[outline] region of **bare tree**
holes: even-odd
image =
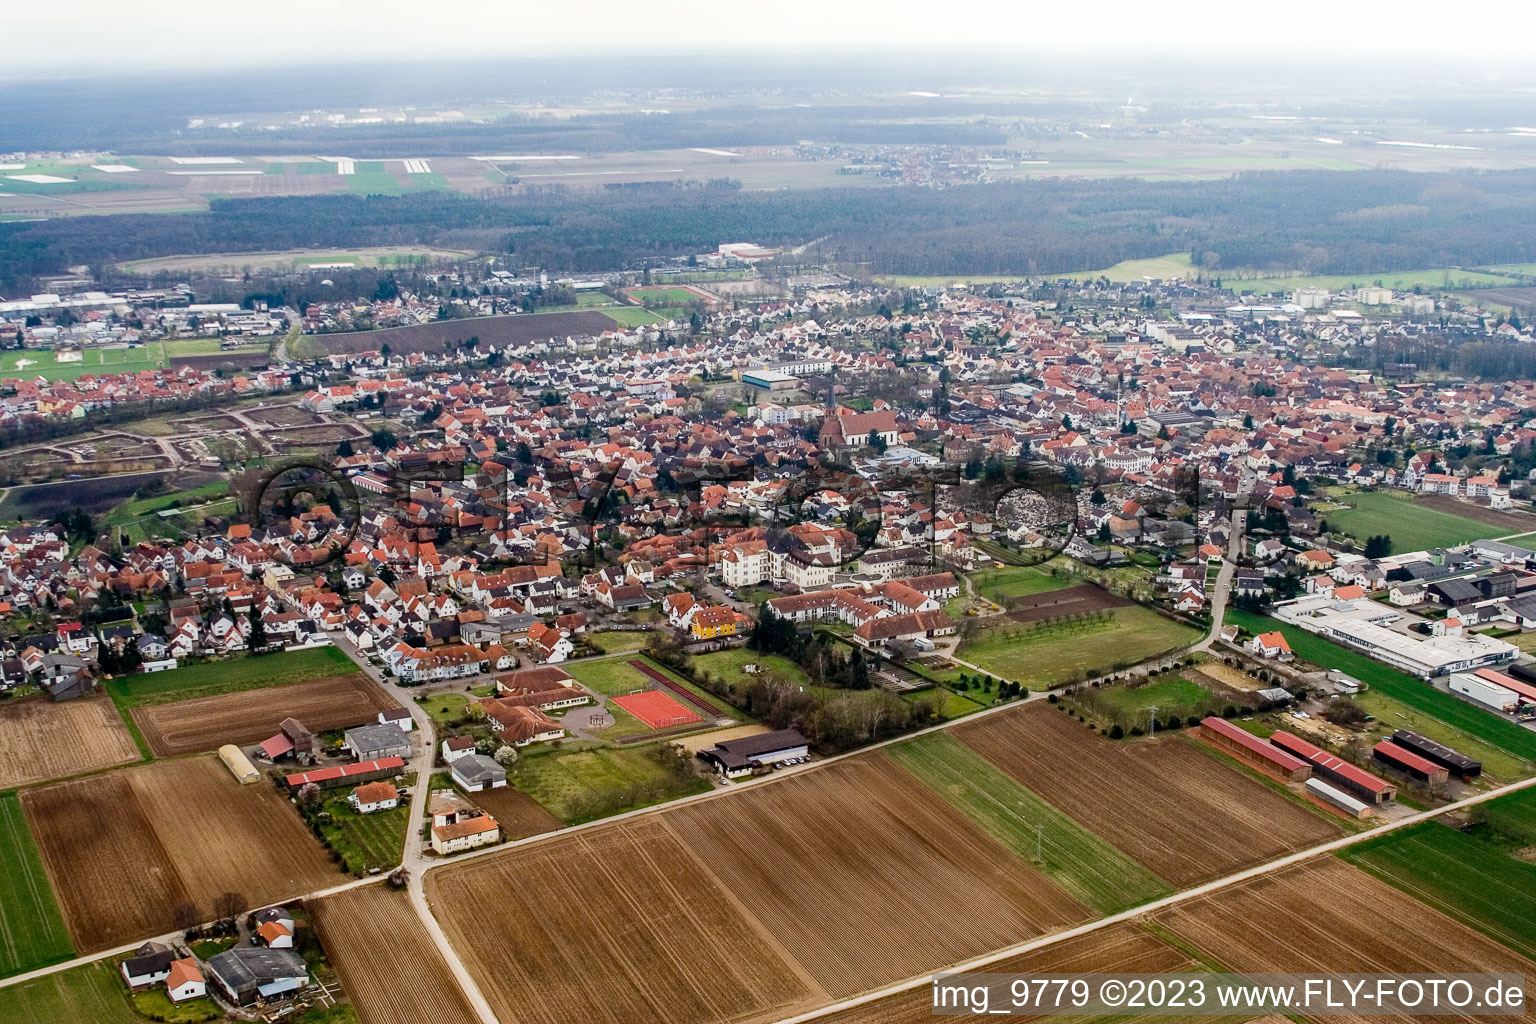
[[[244,894],[232,891],[226,891],[221,893],[215,898],[213,906],[215,917],[219,920],[233,920],[245,911],[249,905]]]
[[[322,792],[320,787],[315,783],[307,783],[300,787],[297,793],[297,799],[301,806],[312,806],[320,802]]]
[[[194,928],[202,922],[201,912],[195,903],[190,900],[184,900],[176,905],[173,909],[172,914],[173,926],[180,931],[186,931]]]

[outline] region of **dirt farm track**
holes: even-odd
[[[295,717],[316,733],[374,721],[378,712],[399,706],[359,672],[304,682],[134,708],[130,714],[156,756],[163,756],[215,750],[226,742],[242,746],[274,736],[283,718]]]
[[[240,785],[215,756],[156,763],[24,791],[21,800],[76,947],[83,953],[172,930],[174,907],[187,899],[197,904],[200,920],[211,919],[213,899],[227,890],[240,893],[255,907],[339,882],[338,870],[281,795],[267,784]]]
[[[479,1017],[473,1012],[448,967],[404,893],[393,892],[381,886],[369,886],[307,903],[315,929],[353,1004],[361,1024],[479,1024]]]
[[[0,790],[139,761],[139,751],[110,700],[104,694],[57,704],[43,697],[15,700],[0,704]]]
[[[1123,744],[1092,734],[1074,720],[1046,705],[1040,704],[1016,712],[957,727],[955,736],[1059,809],[1172,884],[1185,888],[1341,835],[1342,828],[1247,777],[1178,735]]]

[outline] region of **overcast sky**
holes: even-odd
[[[774,52],[859,48],[970,48],[1115,47],[1146,52],[1243,48],[1271,54],[1366,53],[1380,56],[1415,53],[1512,55],[1527,52],[1536,8],[1529,0],[1488,0],[1475,6],[1475,16],[1423,0],[1401,0],[1385,7],[1314,0],[1248,5],[1225,0],[1100,0],[1088,3],[1000,0],[670,0],[660,3],[611,0],[448,0],[270,0],[250,5],[221,0],[80,0],[60,8],[39,0],[0,2],[0,38],[6,39],[5,74],[34,69],[48,76],[76,76],[127,70],[171,71],[222,65],[603,52]]]

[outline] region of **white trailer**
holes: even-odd
[[[1519,706],[1519,697],[1513,690],[1470,674],[1454,674],[1449,681],[1449,689],[1454,693],[1464,697],[1486,708],[1503,713],[1511,713]]]

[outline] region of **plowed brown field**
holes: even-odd
[[[832,996],[841,998],[1090,918],[1092,913],[976,827],[943,800],[882,756],[857,758],[733,796],[681,807],[664,815],[672,827]]]
[[[139,751],[110,700],[104,695],[58,703],[41,698],[10,701],[0,706],[0,790],[129,763],[140,759]]]
[[[1177,735],[1136,742],[1112,741],[1091,733],[1075,721],[1043,704],[958,727],[953,734],[1031,790],[1171,883],[1183,887],[1226,874],[1338,836],[1342,828],[1216,760]]]
[[[241,786],[215,757],[158,763],[24,791],[21,799],[77,949],[86,953],[172,929],[174,907],[187,898],[196,903],[204,920],[212,917],[212,901],[223,891],[241,892],[252,907],[295,896],[338,880],[337,870],[285,800],[267,785]]]
[[[509,785],[501,788],[482,790],[471,795],[470,800],[478,807],[486,811],[495,818],[505,839],[514,840],[557,830],[563,823],[531,797]]]
[[[360,1024],[480,1024],[459,985],[405,895],[375,884],[307,903],[313,925],[357,1013]]]
[[[981,968],[983,972],[1014,974],[1117,972],[1155,974],[1177,972],[1192,968],[1194,961],[1185,953],[1131,922],[1111,926],[1037,951],[1022,954]],[[980,1021],[988,1017],[981,1015],[934,1017],[932,991],[927,985],[817,1019],[826,1024],[931,1024],[936,1020]],[[1043,1020],[1051,1018],[1030,1014],[1008,1015],[1008,1020]],[[1201,1024],[1215,1024],[1203,1019]]]
[[[295,717],[316,733],[375,721],[378,711],[398,707],[398,703],[368,681],[362,673],[353,673],[300,683],[217,695],[178,702],[137,707],[130,713],[155,755],[164,756],[214,750],[226,743],[242,745],[258,742],[275,734],[283,718]]]
[[[1427,974],[1502,973],[1536,974],[1536,964],[1358,869],[1332,857],[1320,857],[1255,880],[1167,908],[1154,915],[1155,922],[1202,949],[1225,968],[1235,972],[1339,972]],[[1424,1019],[1403,1016],[1331,1017],[1327,1020],[1410,1023]],[[1434,1020],[1511,1020],[1515,1018],[1438,1015]]]
[[[783,1016],[826,998],[707,870],[658,816],[591,830],[429,873],[425,880],[428,900],[492,1006],[504,1021],[632,1024],[636,1021],[697,1022]]]

